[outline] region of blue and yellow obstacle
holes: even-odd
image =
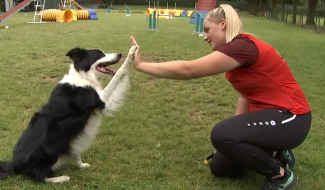
[[[157,18],[162,18],[179,17],[191,17],[193,13],[193,11],[191,10],[187,10],[171,9],[161,9],[147,8],[145,12],[145,14],[149,15],[152,14],[153,11],[156,11]],[[160,16],[161,15],[163,16]]]
[[[68,22],[80,20],[98,20],[97,15],[95,10],[91,9],[84,10],[72,9],[45,9],[44,11],[40,11],[39,14],[43,13],[42,14],[42,20],[47,21],[66,22]]]

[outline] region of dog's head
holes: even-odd
[[[81,72],[79,71],[89,72],[93,72],[96,76],[101,77],[103,77],[109,75],[113,75],[115,74],[115,70],[108,66],[115,64],[120,60],[122,55],[119,53],[111,53],[107,54],[100,50],[96,49],[89,50],[78,48],[74,48],[67,52],[66,55],[72,59],[74,63],[74,67],[76,71]]]

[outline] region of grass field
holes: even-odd
[[[220,121],[233,115],[236,101],[236,93],[226,80],[223,74],[205,78],[187,81],[165,80],[149,76],[132,69],[130,74],[131,88],[127,102],[113,118],[105,118],[97,139],[88,151],[82,155],[83,161],[89,163],[92,167],[82,170],[76,168],[71,161],[60,170],[56,175],[70,175],[70,182],[62,184],[47,184],[35,183],[23,177],[11,176],[0,183],[0,189],[10,190],[51,189],[76,189],[143,190],[147,189],[162,190],[251,190],[258,189],[264,178],[253,173],[242,180],[219,179],[212,176],[207,165],[203,164],[204,158],[214,150],[210,142],[210,132],[212,127]],[[68,23],[26,24],[33,18],[33,13],[17,13],[0,25],[0,160],[10,159],[13,146],[32,115],[47,99],[52,89],[68,69],[68,65],[71,61],[65,56],[66,52],[75,47],[96,48],[109,52],[121,52],[124,56],[122,62],[130,46],[128,39],[130,35],[134,36],[140,46],[144,61],[160,61],[181,59],[188,60],[197,58],[211,52],[209,46],[197,35],[190,36],[194,28],[186,17],[159,21],[159,33],[147,30],[147,20],[145,14],[133,14],[129,17],[119,14],[107,15],[104,10],[97,11],[99,20],[85,20]],[[312,108],[313,118],[310,134],[304,143],[294,150],[297,160],[294,170],[298,175],[300,180],[295,190],[319,190],[324,189],[325,168],[323,159],[325,155],[324,141],[325,137],[324,86],[325,36],[299,27],[252,17],[241,14],[245,31],[252,33],[274,46],[286,59],[294,75],[304,91]],[[9,25],[8,30],[3,27]]]

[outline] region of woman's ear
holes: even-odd
[[[226,20],[225,19],[221,19],[220,22],[222,29],[225,29],[226,27]]]

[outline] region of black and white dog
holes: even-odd
[[[70,177],[68,176],[53,177],[53,172],[57,170],[65,161],[68,157],[73,157],[77,166],[81,168],[88,167],[91,165],[82,162],[80,154],[87,149],[95,138],[96,134],[101,123],[101,117],[111,115],[113,111],[117,111],[123,104],[125,96],[129,89],[128,71],[132,62],[136,47],[132,46],[125,61],[116,73],[108,66],[118,62],[121,58],[121,54],[106,54],[100,50],[95,49],[91,50],[76,48],[69,51],[66,55],[70,57],[74,63],[70,65],[70,70],[56,86],[51,93],[48,101],[39,111],[34,114],[25,130],[14,147],[12,159],[11,161],[0,162],[0,180],[11,174],[22,175],[29,177],[35,181],[59,183],[69,181]],[[102,88],[102,78],[112,74],[112,79],[106,87]]]

